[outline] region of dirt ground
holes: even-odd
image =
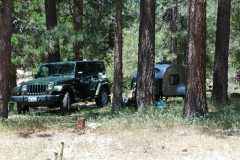
[[[60,152],[61,142],[64,142],[64,160],[144,160],[238,160],[240,156],[240,136],[231,134],[229,135],[223,136],[219,134],[211,134],[195,129],[179,127],[179,128],[164,130],[152,130],[142,129],[136,130],[114,131],[99,129],[88,129],[84,132],[71,130],[59,131],[47,131],[35,133],[0,133],[0,160],[54,160],[54,152]]]

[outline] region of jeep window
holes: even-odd
[[[37,77],[42,77],[55,76],[70,75],[74,74],[74,70],[75,66],[74,64],[48,64],[40,66],[39,70],[37,75],[39,76]]]
[[[81,72],[87,74],[94,74],[101,73],[105,73],[105,68],[103,64],[101,63],[97,63],[93,62],[95,63],[85,62],[80,62],[82,63],[78,63],[77,66],[77,72]]]

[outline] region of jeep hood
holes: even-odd
[[[61,84],[66,83],[70,81],[74,80],[74,76],[73,75],[70,75],[66,76],[52,76],[40,78],[35,79],[21,83],[21,85],[26,85],[41,84],[50,84],[48,83]]]

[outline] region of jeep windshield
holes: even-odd
[[[38,78],[53,76],[60,76],[69,75],[73,75],[75,71],[75,65],[74,63],[60,64],[54,63],[56,64],[47,64],[41,65],[38,71],[37,76]]]

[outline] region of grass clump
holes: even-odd
[[[160,110],[150,106],[148,108],[144,113],[139,113],[128,109],[128,108],[124,109],[118,114],[117,114],[113,116],[101,117],[95,121],[102,123],[104,128],[115,129],[113,128],[120,129],[143,129],[152,128],[156,129],[163,128],[170,128],[179,125],[184,124],[184,119],[182,118],[182,114],[180,110],[182,110],[182,108],[181,104],[175,102],[168,105],[167,108]]]
[[[198,126],[202,126],[206,127],[210,129],[219,129],[223,130],[240,129],[240,118],[239,113],[240,115],[240,110],[238,110],[238,107],[234,105],[228,105],[230,106],[226,106],[219,110],[220,111],[212,112],[208,113],[205,117],[195,118],[193,121],[193,125]]]

